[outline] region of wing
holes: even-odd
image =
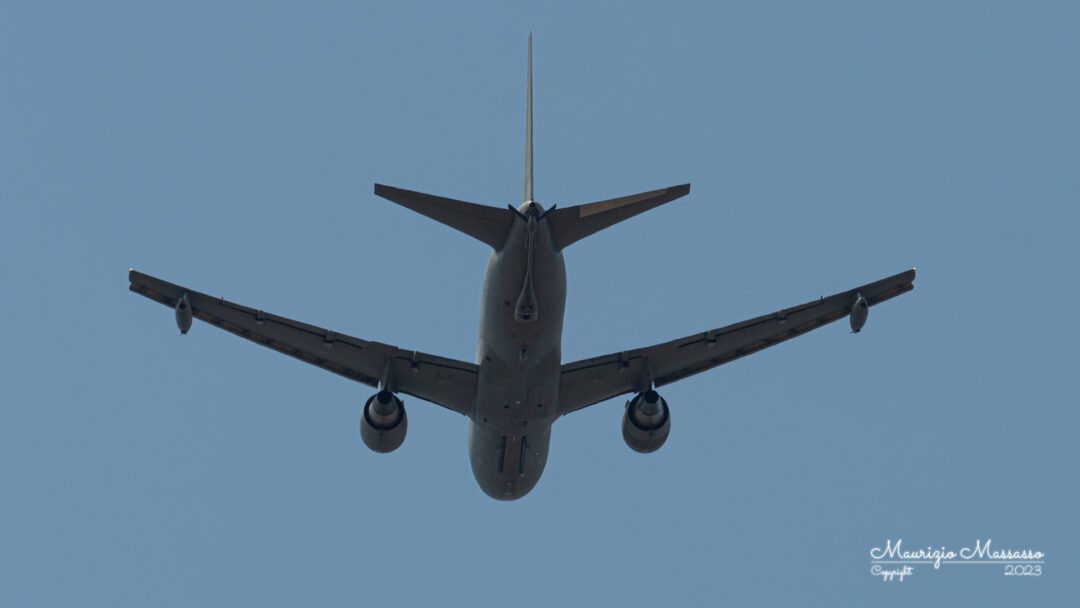
[[[375,387],[383,380],[388,380],[393,390],[429,401],[466,415],[471,415],[475,401],[478,371],[477,365],[360,339],[315,326],[267,313],[192,290],[131,270],[129,274],[130,290],[174,309],[180,298],[186,293],[194,317],[249,340],[353,380]]]
[[[849,315],[858,293],[872,306],[913,289],[915,273],[913,269],[867,285],[725,327],[696,334],[653,346],[570,363],[561,367],[560,413],[565,414],[625,393],[644,390],[650,376],[654,386],[659,387],[707,370],[803,334]]]

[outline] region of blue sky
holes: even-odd
[[[1078,530],[1076,350],[1078,151],[1077,9],[1069,3],[595,3],[313,4],[28,3],[8,7],[0,24],[0,277],[2,401],[0,420],[0,604],[15,606],[114,605],[460,605],[512,601],[518,605],[971,604],[1075,604]],[[430,404],[408,399],[409,435],[402,449],[386,457],[365,450],[355,426],[369,389],[200,324],[180,338],[169,310],[127,292],[127,268],[353,335],[467,360],[474,354],[485,246],[371,195],[375,181],[497,206],[520,201],[526,43],[534,31],[536,196],[544,204],[570,205],[692,181],[692,195],[576,244],[566,252],[569,290],[563,351],[566,361],[651,344],[797,304],[918,266],[915,291],[873,310],[865,332],[852,337],[842,322],[664,389],[674,419],[669,443],[653,456],[635,454],[622,443],[618,399],[557,421],[545,476],[531,494],[513,504],[491,501],[474,483],[465,453],[466,419]],[[912,546],[965,546],[977,539],[1048,554],[1042,578],[1005,577],[995,565],[922,568],[902,583],[885,584],[869,573],[869,548],[900,538]]]

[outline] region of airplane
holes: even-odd
[[[565,363],[560,358],[566,290],[563,250],[587,236],[690,193],[687,184],[577,206],[544,208],[533,196],[532,35],[528,46],[523,203],[502,209],[376,184],[373,193],[482,241],[492,248],[484,279],[476,360],[470,363],[362,339],[213,297],[130,269],[129,290],[174,309],[176,324],[185,335],[196,318],[256,343],[377,389],[363,406],[359,422],[362,440],[373,452],[390,453],[402,445],[407,431],[407,415],[400,393],[439,405],[468,417],[468,451],[473,474],[482,491],[498,501],[524,497],[536,485],[545,467],[553,422],[565,415],[625,394],[634,394],[624,405],[622,432],[627,446],[647,454],[661,448],[670,434],[670,409],[656,389],[787,340],[847,316],[853,333],[858,333],[867,321],[869,308],[913,289],[914,268],[869,284],[740,322],[651,346]]]

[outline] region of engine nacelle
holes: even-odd
[[[855,301],[852,306],[850,314],[850,325],[853,333],[859,333],[867,321],[868,315],[869,302],[859,292]]]
[[[656,451],[666,442],[670,429],[670,415],[666,401],[655,391],[649,390],[637,395],[627,403],[622,423],[622,429],[624,440],[631,449],[641,453],[650,453]]]
[[[180,297],[175,309],[175,314],[176,322],[181,334],[186,334],[190,329],[192,325],[193,313],[186,293]]]
[[[364,406],[360,423],[360,430],[362,438],[367,447],[378,453],[387,453],[395,450],[402,444],[405,438],[407,429],[407,419],[403,401],[390,391],[381,390],[367,400]]]

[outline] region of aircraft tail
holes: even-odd
[[[376,184],[373,189],[375,194],[419,213],[484,242],[497,251],[502,249],[515,219],[523,216],[511,205],[509,214],[506,209],[487,206]],[[617,223],[681,197],[689,193],[690,184],[683,184],[649,192],[565,208],[550,207],[540,218],[548,220],[556,249],[560,250],[579,240]],[[532,35],[530,32],[528,50],[525,150],[523,195],[525,204],[534,200],[533,183],[532,59]]]
[[[476,204],[383,185],[375,183],[374,190],[375,194],[437,221],[484,242],[496,250],[502,249],[516,215],[506,209]]]
[[[612,225],[686,195],[690,190],[690,183],[649,192],[576,206],[565,208],[552,208],[547,216],[557,251],[561,250],[573,243]]]
[[[553,205],[545,214],[549,222],[557,251],[572,243],[612,225],[687,194],[690,188],[689,183],[660,190],[572,207],[556,209]],[[528,41],[524,179],[523,198],[525,203],[534,201],[533,178],[532,41],[531,32]]]
[[[533,132],[532,109],[532,35],[530,31],[528,46],[527,83],[526,118],[525,151],[523,202],[529,202],[533,200],[533,151],[532,136]]]

